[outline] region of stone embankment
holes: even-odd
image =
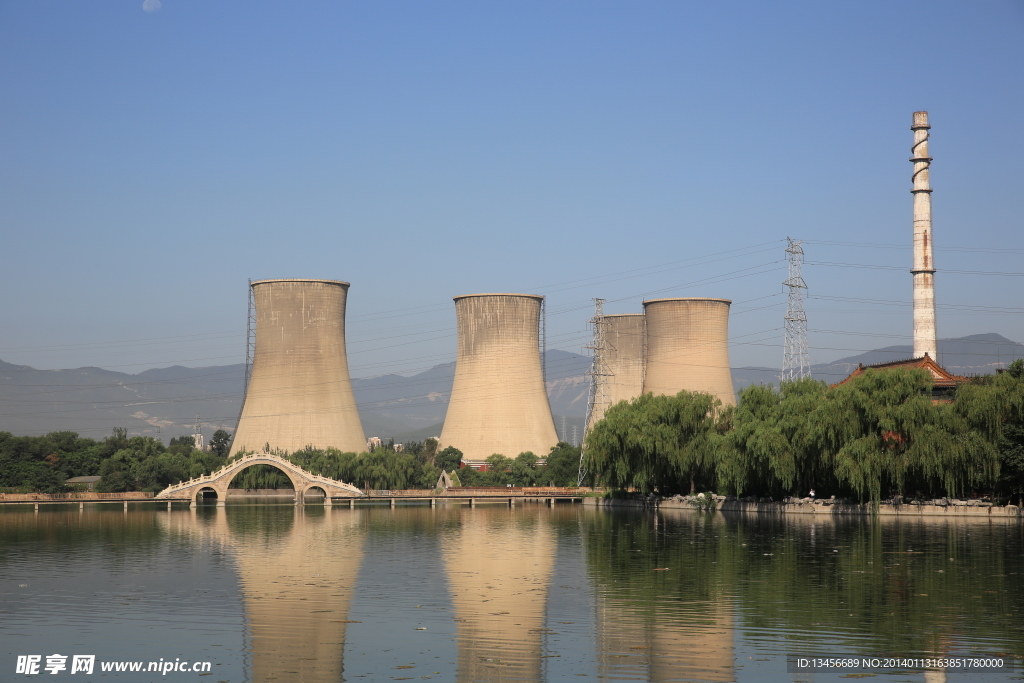
[[[153,499],[155,495],[151,492],[130,492],[110,493],[88,492],[68,492],[55,494],[37,493],[0,493],[0,502],[34,502],[45,501],[49,502],[72,501],[112,501]]]
[[[996,518],[1009,519],[1023,519],[1021,508],[1015,505],[995,506],[990,502],[978,500],[942,499],[900,502],[886,501],[876,506],[832,499],[789,498],[783,501],[773,501],[767,498],[740,498],[700,494],[696,496],[676,496],[669,498],[661,498],[656,496],[634,499],[589,498],[584,500],[585,504],[603,507],[635,507],[677,509],[711,509],[724,513],[785,515],[789,514],[831,516],[854,515],[873,515],[911,518],[932,517],[988,519]]]

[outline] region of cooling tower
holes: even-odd
[[[643,393],[645,316],[641,314],[603,315],[599,320],[602,363],[600,369],[601,375],[595,378],[599,388],[603,388],[603,395],[599,392],[596,398],[590,421],[591,426],[602,418],[606,409],[624,400],[630,400]]]
[[[256,343],[251,375],[242,411],[231,449],[231,455],[241,450],[262,451],[267,444],[272,448],[294,453],[310,445],[319,448],[331,447],[350,452],[366,451],[365,440],[350,381],[345,344],[345,312],[348,283],[328,280],[294,279],[260,280],[252,283],[256,322]]]
[[[455,297],[458,332],[457,364],[451,397],[438,448],[454,446],[463,452],[463,461],[477,466],[495,452],[514,459],[520,452],[529,451],[543,458],[558,441],[546,393],[539,348],[539,327],[543,296],[518,294],[478,294]]]
[[[735,394],[733,389],[728,352],[728,318],[731,301],[726,299],[700,298],[653,299],[644,302],[646,322],[646,365],[643,390],[658,395],[674,395],[682,390],[706,392],[718,397],[724,405],[735,405]]]

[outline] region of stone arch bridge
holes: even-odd
[[[239,473],[254,465],[271,465],[283,472],[291,481],[297,500],[301,500],[310,490],[319,489],[326,495],[325,504],[329,505],[332,497],[363,497],[363,492],[354,485],[310,473],[281,456],[265,453],[245,455],[228,463],[213,473],[173,485],[156,494],[155,499],[189,499],[194,505],[201,491],[209,489],[216,493],[219,506],[226,501],[230,483]]]

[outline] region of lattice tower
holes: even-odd
[[[586,438],[590,428],[592,416],[597,408],[604,409],[608,408],[605,382],[608,375],[605,359],[605,337],[604,332],[605,320],[603,312],[604,299],[595,298],[595,313],[590,322],[593,335],[591,345],[584,347],[592,351],[592,362],[591,369],[587,374],[590,378],[590,390],[583,437],[578,474],[578,485],[581,487],[587,473],[585,462],[585,448]]]
[[[786,249],[788,264],[788,278],[783,283],[788,289],[788,305],[785,317],[785,332],[784,355],[781,381],[786,382],[810,376],[810,368],[807,337],[807,320],[803,300],[807,286],[802,276],[802,266],[804,255],[801,240],[795,240],[787,237],[788,245]]]

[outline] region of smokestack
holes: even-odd
[[[673,298],[644,301],[646,324],[646,365],[643,392],[658,395],[674,395],[683,390],[709,393],[721,400],[723,405],[735,405],[735,395],[732,383],[728,351],[728,319],[731,301],[727,299],[701,298]]]
[[[914,225],[913,288],[913,355],[916,359],[928,354],[933,360],[937,360],[937,341],[935,304],[933,246],[931,212],[931,193],[929,171],[932,158],[928,156],[929,124],[927,111],[918,111],[913,114],[914,143],[910,160],[913,164],[913,187],[911,191],[914,198],[913,221]]]
[[[519,294],[477,294],[455,297],[458,334],[457,362],[452,392],[438,448],[453,446],[462,451],[464,462],[479,465],[496,452],[512,459],[527,450],[540,457],[546,457],[558,440],[547,396],[540,356],[539,333],[542,296]]]
[[[256,319],[256,342],[252,372],[239,422],[231,448],[232,455],[241,450],[261,452],[265,446],[293,453],[310,445],[319,448],[333,447],[346,452],[362,452],[366,450],[365,440],[350,381],[345,342],[345,310],[349,283],[329,280],[297,279],[276,279],[252,282]]]

